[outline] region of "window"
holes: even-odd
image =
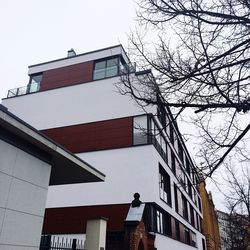
[[[173,125],[170,123],[169,127],[170,125],[170,141],[173,145],[174,143],[174,132]]]
[[[191,199],[192,199],[192,186],[190,181],[188,180],[187,179],[188,185],[188,193]]]
[[[164,136],[161,131],[161,129],[157,126],[155,121],[152,116],[149,116],[149,120],[148,125],[149,123],[149,130],[148,128],[149,134],[149,139],[152,144],[153,142],[153,144],[157,150],[164,160],[166,162],[168,158],[167,153],[167,146],[168,148],[167,142]]]
[[[189,176],[190,176],[190,163],[187,157],[186,158],[186,169]]]
[[[186,177],[184,172],[178,164],[179,167],[178,167],[180,174],[181,175],[177,176],[179,179],[180,183],[185,190],[186,190]]]
[[[199,184],[197,176],[195,176],[195,186],[198,191],[199,189]]]
[[[119,64],[118,59],[119,61],[118,57],[116,58],[112,58],[104,60],[98,61],[95,62],[93,79],[96,80],[101,79],[118,75],[118,66]]]
[[[163,224],[163,214],[159,211],[157,210],[156,214],[157,216],[157,232],[164,234],[162,233],[164,233]]]
[[[182,197],[182,202],[183,216],[187,221],[188,219],[188,204],[187,200],[184,196],[183,194]]]
[[[184,158],[183,153],[183,148],[181,144],[180,140],[178,140],[178,153],[181,160],[183,163]]]
[[[27,93],[31,93],[39,91],[41,82],[42,80],[42,73],[38,73],[40,74],[35,74],[30,76],[30,80],[28,86]]]
[[[197,205],[198,195],[196,189],[194,189],[194,202],[197,207]]]
[[[144,116],[140,116],[134,117],[133,122],[133,144],[136,145],[144,144],[148,143],[148,132],[147,117],[146,115]]]
[[[180,225],[179,221],[175,219],[175,223],[176,235],[176,239],[179,240],[180,240]]]
[[[197,230],[201,231],[201,219],[199,215],[197,214],[199,213],[196,213],[197,219]]]
[[[184,226],[184,242],[188,244],[190,244],[190,232],[189,228],[188,228]]]
[[[198,196],[198,206],[200,213],[202,211],[201,202],[200,198]]]
[[[173,169],[172,168],[172,162],[171,153],[171,149],[168,143],[166,146],[167,157],[167,161],[169,168]]]
[[[174,174],[176,174],[176,165],[175,156],[172,150],[171,152],[171,160],[172,166],[171,167]]]
[[[202,239],[202,249],[205,250],[206,250],[206,248],[205,239]]]
[[[196,238],[196,234],[193,232],[191,232],[192,239],[191,240],[191,245],[195,247],[196,247],[196,240],[197,242]]]
[[[189,204],[190,206],[190,220],[192,225],[195,226],[194,212],[194,210],[191,204]]]
[[[183,198],[182,198],[183,196],[181,192],[177,186],[178,185],[174,184],[175,201],[175,209],[177,213],[184,217],[183,210]]]
[[[156,210],[156,230],[158,233],[162,233],[162,234],[171,236],[172,235],[171,224],[171,217],[168,213],[164,212],[164,213],[158,210]]]
[[[166,202],[171,205],[171,192],[170,177],[160,164],[159,165],[159,182],[160,194],[160,198]]]
[[[165,108],[162,104],[160,100],[159,103],[159,104],[157,108],[157,117],[160,122],[162,125],[164,130],[166,131],[166,113]]]

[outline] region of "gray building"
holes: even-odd
[[[227,250],[229,246],[229,232],[230,228],[229,215],[227,213],[217,210],[218,219],[220,235],[221,239],[221,250]]]

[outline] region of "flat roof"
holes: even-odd
[[[60,58],[58,59],[32,65],[29,66],[29,70],[28,73],[29,75],[34,74],[53,69],[64,67],[71,65],[78,64],[87,61],[91,61],[113,56],[121,55],[123,59],[126,63],[130,63],[130,61],[126,52],[121,44],[113,46],[112,46],[101,49],[88,52],[74,55],[74,56]]]
[[[104,181],[105,175],[60,145],[53,141],[31,126],[10,112],[9,112],[7,108],[0,104],[0,126],[7,131],[14,135],[17,140],[20,139],[24,140],[29,144],[41,150],[45,153],[51,156],[51,163],[52,167],[49,185],[73,184],[78,183],[91,182]]]

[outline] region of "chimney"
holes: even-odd
[[[69,50],[68,51],[67,57],[72,57],[76,56],[76,54],[73,48],[72,48]]]

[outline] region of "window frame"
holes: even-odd
[[[27,93],[31,93],[38,92],[40,89],[43,78],[43,72],[41,72],[39,73],[31,74],[30,77],[29,82],[27,86]],[[34,80],[35,77],[40,77],[39,81]],[[33,90],[32,87],[35,86],[37,87]]]
[[[109,78],[118,76],[120,71],[120,60],[121,62],[120,56],[112,56],[114,57],[110,57],[104,58],[94,61],[93,72],[92,79],[95,80],[100,80]],[[107,66],[109,60],[113,60],[111,59],[117,59],[116,72],[116,74],[115,75],[107,76],[108,69],[110,68],[112,68]],[[104,77],[98,78],[95,77],[96,71],[96,65],[101,62],[105,62],[105,66],[102,70],[104,71]]]
[[[170,176],[165,170],[159,162],[159,191],[160,199],[162,200],[170,206],[172,206],[171,188],[171,181]],[[163,195],[163,198],[162,196],[162,192],[166,194],[166,200]]]

